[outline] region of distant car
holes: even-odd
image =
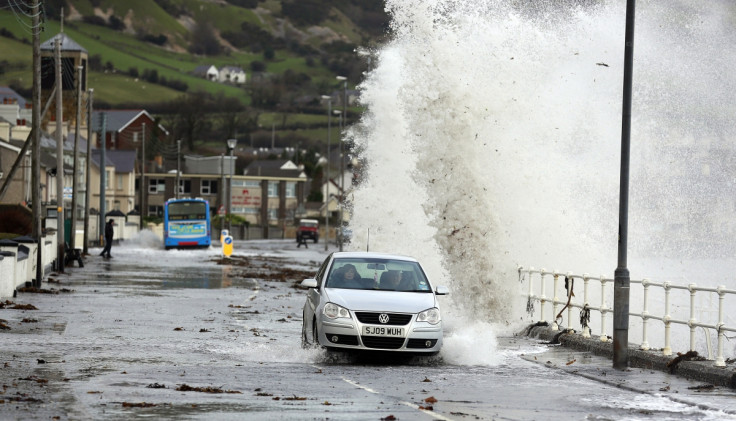
[[[319,221],[315,219],[302,219],[297,229],[296,238],[297,243],[300,243],[309,239],[313,240],[314,243],[317,243],[319,239]]]
[[[440,306],[437,296],[449,294],[447,287],[438,286],[434,289],[417,259],[404,256],[364,252],[337,252],[332,254],[323,262],[314,279],[305,279],[300,285],[309,288],[303,310],[302,347],[319,346],[334,349],[388,351],[426,355],[436,355],[442,347],[443,335]],[[355,271],[351,277],[346,273]]]

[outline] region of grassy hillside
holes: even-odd
[[[64,32],[88,51],[90,59],[89,86],[95,89],[95,99],[97,104],[153,106],[173,102],[186,93],[204,92],[216,98],[222,96],[233,98],[242,104],[262,108],[248,113],[260,115],[257,124],[237,130],[252,132],[253,127],[275,125],[279,136],[300,135],[323,142],[326,137],[326,116],[314,114],[315,110],[300,114],[300,103],[292,102],[301,97],[322,95],[340,89],[341,85],[334,79],[336,75],[347,75],[351,86],[358,83],[364,69],[352,49],[372,39],[370,33],[354,21],[362,16],[363,3],[373,5],[368,13],[375,19],[376,0],[344,0],[336,4],[318,4],[326,13],[316,22],[295,22],[282,12],[282,0],[257,1],[257,8],[238,7],[225,1],[197,0],[49,0],[46,4],[50,16],[45,22],[41,42],[51,39],[61,28],[57,15],[65,2]],[[12,3],[0,2],[0,37],[0,85],[10,85],[29,92],[32,80],[30,18],[20,18],[7,5]],[[233,86],[205,80],[191,74],[193,69],[202,64],[218,66],[235,65],[247,70],[248,80],[247,86]],[[202,39],[202,33],[216,42],[215,54],[197,55],[189,53]],[[217,120],[207,126],[217,129]],[[229,43],[235,37],[238,45]],[[252,102],[257,92],[258,102]]]

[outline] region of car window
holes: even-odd
[[[328,264],[332,257],[331,253],[323,262],[317,272],[315,276],[316,281],[317,280],[318,284],[317,288],[321,287],[322,281],[324,278],[324,274],[328,265]]]
[[[355,289],[369,289],[412,292],[431,292],[431,287],[420,265],[416,262],[388,259],[364,258],[340,258],[334,260],[327,277],[327,287],[332,288]],[[355,269],[355,275],[348,279],[345,273],[347,269]]]

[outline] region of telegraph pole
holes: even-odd
[[[628,219],[629,180],[630,160],[630,142],[632,98],[635,7],[635,0],[627,0],[624,70],[623,100],[621,150],[619,225],[618,262],[614,277],[614,307],[613,368],[623,370],[627,368],[629,363],[628,346],[630,283],[630,277],[627,264]]]
[[[76,123],[74,145],[73,177],[72,192],[72,219],[70,237],[70,246],[73,251],[76,246],[76,242],[75,239],[76,235],[78,196],[78,174],[79,136],[81,113],[81,98],[82,94],[81,89],[82,66],[77,66],[77,88],[76,92],[77,98]]]
[[[32,23],[33,74],[32,91],[32,137],[26,141],[31,141],[33,145],[32,152],[32,189],[33,237],[37,242],[37,256],[36,273],[33,282],[33,287],[40,288],[43,275],[42,245],[43,243],[41,223],[41,217],[40,166],[40,149],[41,99],[41,86],[40,31],[39,6],[40,0],[34,0],[33,4]]]
[[[64,273],[64,267],[65,244],[64,225],[64,174],[63,151],[63,138],[62,127],[63,113],[62,90],[61,41],[61,37],[56,37],[55,42],[56,74],[56,82],[57,86],[56,95],[56,121],[57,163],[56,182],[57,190],[56,194],[57,208],[57,265],[59,272]]]
[[[181,162],[180,158],[181,154],[181,140],[177,140],[177,170],[176,177],[175,194],[175,198],[179,200],[180,172],[181,174],[180,168]]]
[[[88,254],[89,230],[89,218],[91,189],[90,185],[91,181],[91,176],[90,172],[92,155],[91,153],[92,131],[93,94],[94,89],[90,88],[88,90],[88,102],[87,125],[87,154],[85,174],[86,175],[84,225],[83,246],[83,254]]]
[[[139,202],[140,204],[140,229],[142,230],[144,227],[143,217],[144,215],[144,189],[146,188],[145,183],[145,166],[146,160],[145,149],[146,123],[142,123],[142,140],[141,147],[142,145],[141,160],[141,167],[140,192],[139,190],[140,196]]]
[[[104,245],[104,235],[106,206],[106,112],[100,112],[100,134],[99,136],[100,142],[100,210],[98,220],[99,229],[98,234],[100,245]]]

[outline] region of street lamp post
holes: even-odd
[[[228,205],[227,210],[228,226],[228,230],[231,231],[231,223],[232,219],[231,215],[232,201],[232,185],[233,169],[234,165],[233,156],[234,149],[237,144],[237,139],[227,139],[227,145],[229,150],[230,156],[230,164],[228,188]]]
[[[176,177],[175,194],[175,198],[179,200],[180,178],[180,173],[181,175],[180,166],[180,161],[181,140],[177,140],[177,172]]]
[[[342,139],[340,139],[339,156],[341,162],[340,167],[340,172],[338,180],[338,185],[340,189],[339,196],[338,207],[339,211],[338,222],[335,227],[336,231],[336,239],[339,251],[343,251],[342,235],[343,223],[343,219],[342,208],[344,193],[342,165],[343,153],[342,146]],[[342,133],[343,127],[343,119],[341,110],[333,110],[333,115],[337,116],[338,118],[339,133]]]
[[[325,251],[328,251],[329,235],[329,204],[330,166],[331,120],[332,110],[331,106],[332,100],[331,96],[323,95],[322,98],[328,101],[328,125],[327,148],[327,152],[326,157],[327,161],[326,172],[326,180],[325,203],[325,225],[326,229],[325,232]]]
[[[343,76],[337,76],[336,79],[343,82],[343,99],[342,103],[343,107],[341,118],[341,126],[340,131],[341,135],[340,148],[340,180],[341,195],[339,219],[340,219],[340,230],[343,230],[344,219],[343,210],[345,200],[344,173],[344,139],[343,130],[347,124],[346,117],[347,119],[347,77]],[[343,251],[343,239],[341,234],[339,242],[339,251]]]

